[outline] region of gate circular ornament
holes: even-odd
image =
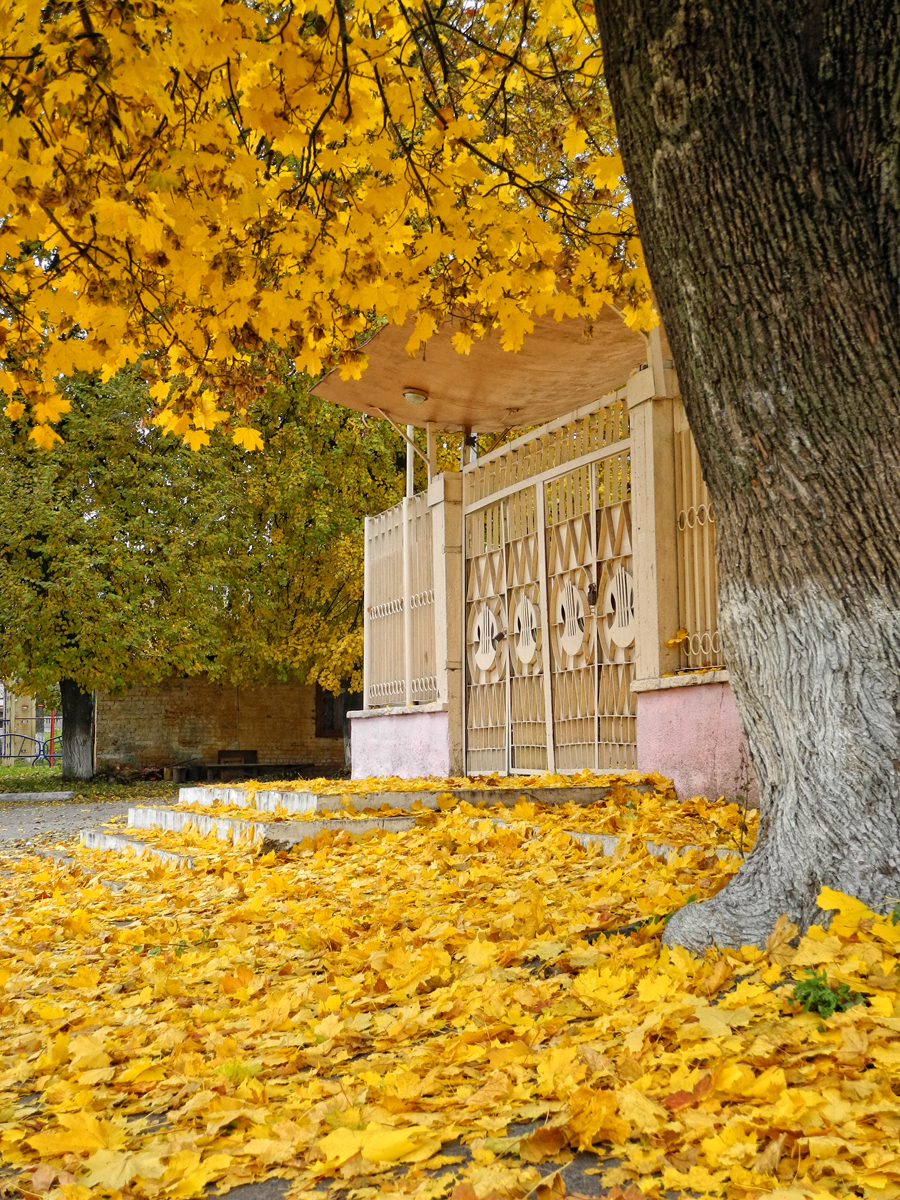
[[[581,653],[584,644],[585,614],[585,605],[582,593],[571,580],[566,580],[558,601],[558,618],[561,629],[559,642],[563,650],[570,656],[575,656]]]
[[[520,599],[515,612],[513,627],[517,657],[522,664],[527,665],[534,660],[536,653],[537,614],[534,605],[528,597],[523,595]]]
[[[633,644],[635,637],[634,586],[633,578],[622,566],[615,571],[607,586],[605,609],[608,636],[615,645],[623,649]]]
[[[489,671],[495,662],[497,651],[497,642],[498,624],[495,616],[486,603],[482,605],[476,617],[474,629],[474,638],[476,645],[474,656],[475,663],[480,671]]]

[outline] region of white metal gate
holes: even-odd
[[[628,413],[623,393],[616,393],[584,412],[526,437],[467,468],[464,490],[466,595],[466,769],[468,773],[627,768],[636,764],[635,701],[630,688],[634,673],[636,627],[632,557]]]

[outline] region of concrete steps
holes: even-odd
[[[141,832],[161,831],[177,834],[191,831],[236,845],[244,842],[263,852],[286,850],[326,832],[346,831],[354,837],[377,831],[400,832],[410,829],[425,817],[410,810],[417,804],[426,810],[438,808],[438,798],[449,794],[438,791],[315,794],[307,792],[266,789],[251,793],[239,787],[209,785],[180,788],[179,802],[212,809],[226,805],[250,812],[273,813],[279,807],[304,819],[262,820],[170,807],[136,806],[129,808],[128,826],[137,836],[83,829],[80,840],[88,848],[148,854],[174,866],[194,867],[193,856],[161,848],[139,836]],[[545,804],[575,803],[581,805],[602,802],[616,789],[612,787],[524,789],[453,789],[448,793],[456,800],[484,806],[498,803],[512,808],[522,796]],[[621,836],[569,830],[560,831],[586,848],[596,847],[606,857],[614,856],[623,840]],[[723,847],[675,846],[643,839],[649,854],[664,858],[673,853],[698,849],[721,858],[739,856],[738,851]],[[401,809],[407,815],[312,816],[348,810],[358,812],[383,805]],[[472,817],[472,825],[485,818],[500,828],[511,828],[510,820],[486,814],[484,818]],[[636,791],[652,791],[651,784],[623,785]],[[538,825],[533,825],[532,836],[540,836]]]
[[[262,811],[274,812],[279,806],[291,813],[301,814],[347,810],[358,811],[385,806],[411,812],[416,806],[432,809],[438,808],[438,798],[450,795],[456,803],[465,802],[479,807],[500,804],[513,808],[521,799],[552,805],[573,804],[584,806],[600,803],[622,788],[646,794],[652,793],[654,787],[650,783],[632,784],[623,783],[602,787],[514,788],[462,788],[438,790],[327,793],[322,794],[299,790],[259,789],[250,801],[248,792],[242,788],[223,786],[193,786],[179,788],[179,803],[209,806],[224,804],[245,808],[253,806]]]

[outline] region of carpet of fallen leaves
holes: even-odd
[[[766,950],[711,952],[703,959],[660,947],[661,920],[618,935],[610,931],[672,910],[722,887],[739,862],[692,850],[664,861],[648,856],[639,837],[624,837],[613,859],[585,849],[545,821],[535,837],[535,812],[520,804],[504,829],[460,806],[401,834],[350,837],[325,831],[304,849],[279,857],[208,841],[194,871],[174,871],[141,859],[74,850],[75,868],[33,858],[0,860],[0,1020],[0,1153],[25,1195],[56,1197],[192,1197],[278,1174],[292,1180],[292,1194],[482,1198],[561,1196],[561,1180],[547,1170],[581,1150],[596,1150],[596,1183],[615,1196],[897,1196],[900,1192],[900,1009],[896,968],[900,928],[838,893],[823,894],[821,904],[838,913],[827,932],[815,926],[796,946],[791,927],[778,929]],[[812,966],[864,996],[866,1002],[828,1018],[798,1010],[792,982]],[[663,815],[648,801],[648,816],[665,836]]]
[[[477,808],[465,802],[458,804],[450,793],[437,793],[438,809],[444,811],[455,810],[476,819],[487,814],[497,820],[527,822],[539,833],[564,830],[620,836],[633,836],[678,847],[693,846],[748,851],[754,843],[758,824],[758,812],[744,810],[740,805],[709,801],[699,796],[679,802],[662,791],[644,795],[629,788],[618,788],[598,803],[587,805],[568,803],[551,805],[521,798],[512,810],[499,804]],[[297,815],[279,806],[274,812],[262,811],[250,805],[245,805],[221,803],[213,807],[188,801],[173,806],[174,810],[228,817],[265,824],[296,820],[362,820],[375,816],[403,815],[411,811],[427,821],[431,811],[416,801],[410,810],[383,804],[362,808]],[[173,841],[169,848],[178,849]]]
[[[488,789],[501,788],[513,791],[534,788],[613,787],[623,785],[652,784],[662,791],[673,795],[671,781],[657,772],[629,772],[595,773],[589,769],[568,774],[544,772],[530,776],[522,775],[505,776],[491,773],[469,777],[419,777],[405,778],[384,776],[352,779],[336,779],[324,777],[271,782],[251,780],[224,785],[245,790],[252,794],[259,789],[288,789],[324,794],[362,794],[379,791],[405,792],[456,789]]]

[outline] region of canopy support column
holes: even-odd
[[[415,426],[408,424],[406,428],[406,498],[412,498],[415,494],[415,460],[414,456],[415,452],[414,433],[415,435]]]

